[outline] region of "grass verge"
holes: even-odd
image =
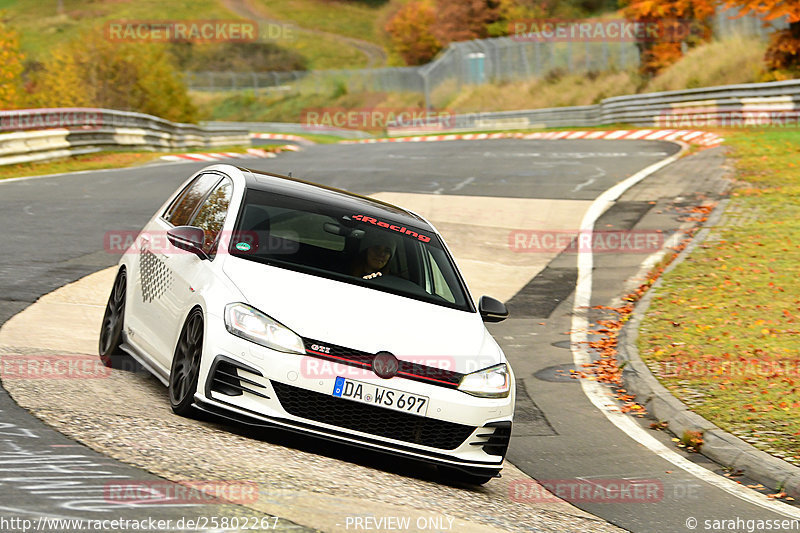
[[[682,263],[664,277],[641,328],[638,350],[652,371],[672,393],[700,415],[756,447],[800,466],[800,285],[800,187],[800,130],[724,132],[736,170],[737,183],[724,218],[709,238]]]
[[[71,172],[132,167],[144,164],[174,152],[128,152],[106,151],[92,154],[80,155],[56,160],[0,166],[0,180],[10,178],[67,173]],[[211,149],[185,150],[178,153],[207,152],[243,152],[249,147],[235,146],[228,146]],[[270,146],[261,146],[262,149],[270,150]]]
[[[257,4],[262,8],[264,12],[278,19],[295,22],[302,27],[360,39],[380,45],[384,44],[379,29],[379,21],[386,18],[388,3],[382,5],[378,2],[334,2],[327,0],[258,0]]]

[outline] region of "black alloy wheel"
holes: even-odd
[[[194,414],[194,410],[192,406],[197,388],[203,343],[204,327],[203,315],[201,309],[195,309],[189,315],[180,335],[172,362],[169,380],[169,397],[172,410],[177,414],[183,416],[190,416]]]
[[[118,273],[108,300],[103,319],[99,339],[99,353],[101,360],[106,367],[112,367],[112,356],[121,355],[122,334],[124,321],[124,314],[126,298],[126,271],[122,267]]]

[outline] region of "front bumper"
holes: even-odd
[[[327,371],[320,373],[318,365],[308,365],[309,356],[277,352],[231,335],[215,320],[210,323],[195,404],[202,410],[246,424],[267,427],[278,427],[420,460],[478,472],[493,473],[501,469],[510,438],[514,399],[514,391],[507,398],[495,399],[474,397],[453,389],[398,377],[385,380],[375,377],[378,385],[428,397],[430,401],[426,417],[336,397],[332,393],[336,376]]]

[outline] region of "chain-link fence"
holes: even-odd
[[[370,69],[243,73],[239,72],[186,72],[186,80],[190,89],[205,91],[223,91],[241,89],[295,90],[301,92],[326,92],[339,90],[343,92],[380,91],[423,93],[428,107],[433,92],[440,88],[457,90],[464,85],[514,81],[546,76],[551,73],[559,72],[580,73],[636,69],[640,60],[636,42],[583,42],[579,40],[556,42],[503,37],[452,43],[430,63],[419,67],[403,67]],[[719,38],[734,36],[767,36],[770,32],[789,26],[785,19],[779,19],[766,25],[755,15],[740,17],[735,9],[718,11],[713,20],[714,34]]]
[[[467,84],[481,84],[514,81],[546,76],[551,73],[571,73],[602,72],[612,70],[625,70],[639,67],[639,55],[635,44],[631,42],[556,42],[522,41],[507,37],[453,43],[434,61],[419,68],[420,74],[425,81],[426,103],[430,103],[430,93],[448,83],[455,89]]]
[[[371,91],[412,92],[423,93],[429,102],[431,92],[446,84],[458,88],[466,84],[479,84],[527,79],[546,75],[553,72],[600,72],[615,69],[623,70],[638,67],[639,57],[635,44],[628,42],[521,42],[508,37],[497,38],[453,43],[432,62],[419,67],[402,67],[370,69],[275,72],[187,72],[185,77],[189,89],[203,91],[224,91],[242,89],[270,89],[275,90],[291,88],[301,92],[319,92],[335,90],[337,86],[348,92]]]
[[[788,17],[784,17],[769,21],[765,21],[756,15],[751,13],[741,16],[738,8],[732,8],[724,10],[718,10],[715,14],[712,23],[713,31],[715,38],[721,39],[734,36],[751,37],[756,36],[762,38],[766,38],[774,31],[788,28]]]

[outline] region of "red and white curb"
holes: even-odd
[[[300,136],[288,134],[266,133],[251,133],[250,137],[254,139],[279,140],[296,142],[302,145],[309,145],[316,144],[310,140]]]
[[[292,145],[286,145],[277,148],[273,151],[269,151],[253,148],[248,149],[243,153],[228,152],[206,153],[192,153],[178,154],[162,156],[160,159],[173,162],[182,161],[216,161],[228,159],[259,158],[274,158],[279,153],[283,151],[298,151],[299,147]]]
[[[603,139],[612,140],[622,140],[626,139],[680,141],[709,148],[720,145],[725,139],[716,134],[705,131],[664,129],[658,130],[645,129],[641,130],[576,131],[541,132],[527,133],[486,133],[434,135],[339,141],[348,144],[361,144],[395,142],[430,142],[460,140],[516,139],[547,140]]]

